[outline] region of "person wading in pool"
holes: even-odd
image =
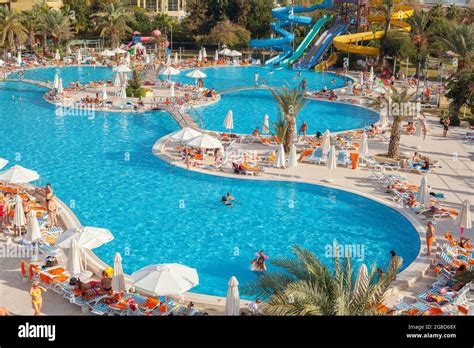
[[[251,261],[251,265],[252,265],[254,271],[258,271],[263,272],[267,270],[265,261],[269,258],[268,256],[264,254],[264,250],[262,250],[258,253],[256,253],[257,258]]]

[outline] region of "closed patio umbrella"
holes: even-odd
[[[361,158],[365,158],[368,154],[369,153],[368,144],[368,140],[367,135],[365,132],[362,136],[362,143],[360,144],[359,151],[359,155]]]
[[[107,92],[107,86],[104,82],[101,93],[101,97],[103,101],[106,101],[108,97]]]
[[[202,49],[202,56],[204,59],[207,58],[208,55],[207,54],[206,48],[204,46]]]
[[[182,294],[199,284],[199,278],[196,269],[178,264],[159,264],[147,266],[133,273],[132,276],[134,286],[137,290],[141,290],[154,296],[166,296]]]
[[[217,50],[216,49],[214,56],[214,61],[218,61],[219,59],[219,54]]]
[[[65,269],[72,276],[76,276],[82,273],[83,273],[84,269],[81,260],[81,254],[78,246],[76,241],[73,241],[70,246]]]
[[[275,160],[275,167],[280,168],[285,168],[286,166],[286,162],[285,151],[283,145],[284,144],[280,144],[278,148],[277,154]]]
[[[370,67],[369,80],[370,84],[372,84],[374,80],[374,70],[373,66]]]
[[[121,254],[117,252],[115,255],[114,260],[114,264],[112,282],[112,288],[114,292],[124,292],[128,289],[126,289],[125,278],[122,265],[122,259]]]
[[[4,66],[5,65],[5,61],[1,59],[0,60],[0,66]]]
[[[225,314],[229,316],[236,316],[240,315],[240,300],[238,287],[239,283],[235,276],[232,276],[229,281],[228,284],[229,286],[226,298],[225,307]]]
[[[359,75],[359,82],[362,87],[364,83],[364,75],[362,71],[361,71]]]
[[[27,228],[27,233],[25,237],[25,240],[30,243],[32,243],[36,241],[41,238],[41,234],[39,225],[37,219],[36,214],[33,210],[28,213],[27,225],[26,230]]]
[[[76,59],[78,64],[80,65],[82,62],[82,56],[80,48],[77,53]]]
[[[233,115],[233,114],[232,110],[229,110],[224,120],[224,127],[229,130],[230,133],[234,128]]]
[[[22,58],[21,51],[18,51],[17,60],[17,65],[21,65],[22,63]]]
[[[121,89],[119,93],[119,99],[124,100],[128,99],[127,98],[126,85],[124,82],[121,87]]]
[[[179,59],[178,52],[175,52],[174,59],[174,64],[177,65],[179,64]]]
[[[426,175],[424,175],[421,181],[420,187],[418,192],[417,197],[418,202],[424,206],[428,206],[430,203],[430,196],[429,192],[428,181]]]
[[[129,66],[131,62],[131,56],[129,52],[128,51],[125,58],[125,62],[127,66]]]
[[[461,237],[466,229],[471,229],[472,227],[472,221],[470,207],[470,201],[466,199],[463,203],[463,204],[459,218],[459,222],[458,223],[460,227],[460,231]]]
[[[268,134],[270,131],[269,121],[269,117],[270,116],[266,115],[265,114],[263,123],[262,132],[264,134]]]
[[[385,128],[388,124],[387,111],[384,107],[380,112],[380,118],[379,123],[381,127],[381,128]]]
[[[28,169],[18,165],[15,165],[0,173],[0,182],[6,182],[12,184],[19,184],[28,183],[39,179],[39,174],[35,171]]]
[[[121,80],[120,75],[118,72],[116,75],[115,73],[114,83],[114,87],[120,87],[121,85]]]
[[[21,197],[17,194],[14,198],[14,204],[15,202],[13,221],[13,226],[20,228],[26,224],[26,221]]]
[[[202,50],[200,50],[198,56],[197,60],[199,61],[197,62],[201,62],[203,59],[202,54]]]
[[[332,172],[335,168],[336,169],[337,164],[336,155],[336,150],[334,145],[333,144],[330,148],[329,154],[328,155],[328,159],[326,165],[329,171],[329,175],[327,180],[325,181],[329,182],[333,182],[335,180],[333,179],[332,178]]]
[[[330,150],[331,142],[331,135],[329,130],[327,130],[323,133],[322,140],[322,146],[323,154],[327,154]]]
[[[288,161],[288,168],[291,168],[291,173],[293,178],[293,171],[298,165],[297,156],[296,145],[294,144],[292,144],[290,150]]]
[[[63,83],[62,78],[59,78],[59,82],[57,92],[59,94],[63,94],[64,90],[63,92]]]
[[[56,49],[55,58],[55,60],[59,62],[61,58],[60,54],[58,49]]]
[[[170,97],[174,97],[175,95],[175,84],[176,83],[172,82],[170,84]]]
[[[53,88],[57,90],[59,86],[59,75],[56,73],[54,77],[53,84]]]

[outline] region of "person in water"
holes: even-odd
[[[255,259],[251,262],[254,271],[266,271],[266,263],[265,261],[269,258],[268,256],[264,254],[264,250],[262,250],[258,253],[256,253],[257,258]]]
[[[331,84],[335,84],[336,82],[335,78],[334,80],[333,78],[330,82]]]
[[[222,203],[227,206],[232,207],[232,204],[228,198],[227,194],[226,196],[223,196],[221,200]]]
[[[227,192],[227,200],[230,201],[235,201],[235,197],[232,196],[230,192]]]

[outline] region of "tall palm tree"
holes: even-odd
[[[47,41],[49,30],[50,29],[47,24],[46,19],[51,11],[53,11],[46,2],[46,1],[43,0],[43,2],[35,4],[32,9],[32,13],[33,11],[38,17],[38,28],[41,33],[43,38],[42,42],[43,48],[43,50],[47,50]]]
[[[386,99],[375,99],[370,106],[372,107],[377,106],[381,107],[387,103],[388,112],[392,115],[394,120],[392,126],[387,156],[393,159],[397,159],[399,155],[399,150],[401,134],[401,126],[403,121],[417,117],[417,106],[414,101],[416,93],[409,94],[407,88],[403,89],[400,91],[396,88],[390,85],[390,89],[386,89]],[[426,131],[426,126],[423,120],[420,118],[422,128]]]
[[[447,50],[454,52],[458,58],[458,63],[457,72],[459,72],[472,63],[474,52],[474,25],[472,24],[468,25],[464,24],[453,24],[448,26],[444,32],[439,37],[440,41],[443,43]]]
[[[416,49],[416,54],[415,61],[417,64],[416,72],[419,79],[420,77],[420,66],[425,63],[428,55],[429,49],[429,40],[432,34],[431,31],[431,14],[428,12],[421,11],[417,11],[406,21],[411,25],[411,30],[409,33],[411,39]]]
[[[460,119],[459,120],[460,111],[463,105],[466,105],[474,109],[474,67],[471,66],[453,74],[448,80],[448,83],[446,87],[447,91],[446,96],[450,99],[449,110],[452,125],[459,125]]]
[[[296,128],[296,120],[298,115],[307,102],[303,94],[300,93],[297,87],[291,90],[285,87],[284,87],[279,91],[272,89],[270,89],[271,92],[278,104],[281,113],[288,124],[286,129],[286,133],[285,138],[280,140],[284,146],[285,151],[289,151],[290,148],[294,141],[294,136]]]
[[[36,34],[37,34],[37,30],[39,29],[39,20],[38,15],[36,12],[32,11],[26,11],[22,12],[22,22],[24,27],[28,34],[28,39],[30,47],[33,48]]]
[[[133,20],[131,12],[124,7],[120,1],[110,3],[106,3],[101,7],[101,11],[94,15],[96,28],[100,31],[100,37],[108,37],[112,47],[117,47],[120,43],[120,39],[127,33],[133,30],[128,26]]]
[[[11,10],[7,7],[0,7],[0,34],[1,32],[0,41],[1,45],[11,51],[16,51],[21,45],[27,41],[28,35],[24,26],[22,22],[22,18],[20,13],[14,10]]]
[[[49,29],[49,32],[53,39],[55,43],[56,47],[60,47],[65,39],[66,40],[71,38],[75,35],[70,18],[61,11],[54,10],[49,12],[45,19],[45,23]]]
[[[267,302],[263,309],[264,314],[270,315],[287,316],[326,315],[374,315],[381,304],[390,285],[402,263],[402,259],[398,258],[378,280],[375,263],[369,273],[365,265],[362,264],[356,277],[350,257],[345,257],[342,263],[337,251],[334,256],[334,270],[332,271],[317,258],[313,253],[300,247],[296,246],[291,249],[296,258],[280,257],[273,259],[272,264],[281,268],[286,272],[267,272],[259,277],[254,281],[244,285],[242,289],[243,293],[263,299]]]
[[[372,7],[372,8],[377,14],[382,16],[384,20],[384,35],[381,40],[381,46],[383,47],[385,43],[386,37],[387,39],[387,34],[391,27],[391,23],[393,15],[395,14],[400,4],[400,1],[394,0],[380,0],[380,2]],[[383,50],[380,50],[381,54],[381,58],[384,58],[384,54]],[[384,59],[381,59],[382,64],[384,64]]]
[[[459,19],[460,12],[460,8],[454,4],[452,4],[447,8],[446,13],[446,17],[448,20],[452,20],[455,21]]]

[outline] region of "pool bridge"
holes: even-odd
[[[284,88],[280,87],[272,87],[265,85],[259,85],[257,86],[249,86],[237,87],[223,90],[219,92],[218,93],[218,94],[222,94],[234,92],[250,90],[280,90]]]

